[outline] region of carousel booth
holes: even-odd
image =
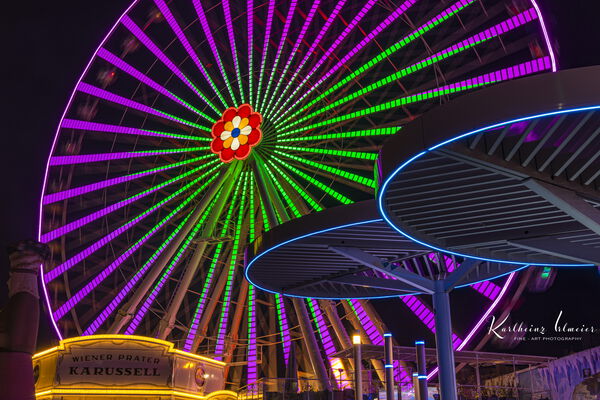
[[[236,392],[224,391],[224,373],[225,363],[205,357],[175,349],[173,343],[148,337],[120,335],[95,335],[62,340],[58,346],[34,355],[33,359],[36,399],[94,400],[123,399],[144,400],[155,399],[197,399],[230,400],[237,398]]]

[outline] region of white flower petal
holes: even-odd
[[[239,125],[241,121],[241,117],[240,116],[236,116],[232,119],[232,123],[234,127],[235,128],[239,127]]]
[[[234,151],[235,151],[239,148],[240,144],[238,138],[234,138],[231,145],[231,149]]]
[[[246,126],[240,130],[240,133],[244,135],[249,135],[251,133],[252,129],[252,127],[248,125]]]
[[[221,133],[220,138],[221,140],[225,140],[229,138],[230,136],[231,138],[231,132],[226,130]]]

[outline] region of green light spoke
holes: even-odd
[[[324,208],[318,203],[302,188],[288,175],[284,172],[275,164],[271,161],[268,163],[291,185],[302,197],[315,211],[320,211]]]
[[[464,46],[456,47],[452,47],[440,52],[435,55],[396,72],[342,98],[335,101],[330,104],[294,121],[287,126],[293,126],[310,119],[340,105],[365,95],[388,84],[392,84],[410,74],[432,65],[442,60],[446,59],[467,49],[469,49],[492,38],[491,37],[478,41],[474,41]]]
[[[410,104],[438,97],[460,92],[471,89],[488,85],[497,82],[493,80],[476,84],[464,84],[448,85],[443,88],[439,88],[394,100],[375,106],[370,107],[344,115],[326,120],[304,127],[282,133],[281,136],[287,136],[296,133],[310,130],[316,128],[329,125],[334,124],[358,117],[362,117],[376,113],[404,106]]]
[[[269,176],[282,197],[287,205],[294,215],[295,218],[298,218],[302,216],[302,214],[289,196],[273,173],[265,163],[263,167]]]
[[[266,232],[270,230],[271,228],[268,217],[266,212],[265,203],[261,198],[260,205],[262,218],[264,230]]]
[[[240,204],[238,210],[237,221],[235,225],[234,237],[230,257],[230,261],[227,276],[227,281],[223,296],[223,306],[222,306],[218,324],[217,347],[214,353],[221,354],[223,350],[218,347],[223,345],[228,319],[228,313],[230,309],[230,300],[235,271],[240,255],[243,255],[243,251],[240,253],[242,229],[245,215],[244,212],[246,200],[246,192],[249,176],[245,171],[242,175],[242,184],[237,186],[234,196],[239,199]],[[242,187],[241,195],[238,196],[240,187]]]
[[[456,7],[454,5],[448,8],[410,34],[399,41],[364,64],[348,75],[337,82],[332,86],[286,119],[286,121],[291,119],[303,112],[315,104],[319,104],[324,98],[342,87],[377,64],[385,60],[390,56],[442,23],[476,1],[472,0],[462,6]],[[281,115],[282,118],[287,112]]]
[[[397,133],[401,128],[399,125],[398,127],[380,128],[347,132],[342,132],[327,134],[295,137],[277,138],[277,141],[281,143],[303,141],[321,141],[341,139],[352,138],[369,137],[391,135]]]
[[[248,174],[249,184],[249,193],[250,191],[249,200],[249,238],[248,242],[250,243],[254,241],[255,237],[255,228],[256,210],[255,206],[254,179],[253,175]]]
[[[324,184],[317,179],[316,179],[287,163],[275,156],[272,158],[283,166],[294,173],[320,189],[335,199],[339,201],[343,204],[350,204],[354,202],[351,199],[336,191],[329,186]]]
[[[273,146],[278,149],[293,150],[293,151],[308,152],[327,155],[361,159],[370,160],[376,160],[378,156],[378,153],[359,152],[355,151],[337,150],[317,148],[311,148],[292,146],[278,145]]]
[[[295,156],[278,150],[274,150],[274,152],[284,157],[289,158],[293,160],[327,172],[338,176],[345,179],[358,183],[367,187],[375,189],[376,185],[374,179],[369,178],[365,177],[333,167],[310,160]]]

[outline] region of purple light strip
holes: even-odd
[[[358,300],[354,299],[349,300],[353,307],[360,322],[363,326],[367,335],[373,344],[383,346],[384,342],[383,336],[378,332],[377,328]],[[394,362],[395,380],[400,382],[404,386],[408,386],[412,385],[412,378],[398,361],[396,359]]]
[[[82,73],[78,78],[77,85],[80,83],[89,70],[97,52],[104,44],[116,29],[119,23],[126,15],[137,3],[139,1],[134,1],[121,15],[119,19],[110,29],[97,48],[85,67]],[[50,167],[50,156],[47,161],[44,176],[38,213],[38,239],[41,238],[43,223],[43,196],[46,192]],[[73,90],[68,100],[55,133],[49,153],[50,155],[54,154],[59,136],[60,126],[65,117],[67,112],[70,108],[77,90]],[[44,269],[40,267],[40,278],[42,285],[44,296],[44,300],[49,310],[52,310],[44,275]],[[59,340],[63,339],[62,334],[56,322],[51,313],[50,314],[50,321]]]
[[[190,211],[186,217],[182,220],[169,236],[159,247],[155,252],[125,285],[106,307],[87,328],[83,333],[83,336],[94,334],[97,330],[114,311],[129,293],[145,275],[148,270],[152,267],[158,258],[183,227],[194,211]]]
[[[301,101],[344,65],[368,44],[379,34],[393,23],[397,19],[406,12],[406,10],[415,4],[417,0],[408,0],[403,3],[387,17],[374,29],[368,34],[329,70],[299,98],[288,108],[291,110]],[[327,60],[329,56],[354,27],[362,18],[359,13],[355,18],[357,21],[352,21],[340,36],[321,58],[289,98],[294,96],[297,92],[308,80],[321,65]],[[286,103],[284,103],[280,109],[284,107]],[[356,24],[352,25],[353,22]]]
[[[80,81],[77,87],[77,91],[114,103],[140,111],[144,113],[153,115],[173,121],[202,130],[210,132],[210,129],[204,126],[176,117],[134,101],[115,94],[105,90]]]
[[[41,238],[43,243],[47,243],[72,231],[88,224],[104,216],[116,211],[165,187],[184,178],[193,174],[218,162],[218,160],[215,160],[163,182],[151,188],[125,199],[80,218],[75,220],[47,233],[43,234]],[[48,272],[47,277],[52,277],[48,282],[65,271],[57,272],[56,268]]]
[[[267,19],[265,29],[265,35],[264,39],[260,72],[259,77],[259,82],[257,88],[256,100],[256,104],[259,104],[261,91],[262,82],[264,74],[264,70],[266,62],[266,58],[269,46],[269,42],[271,33],[274,12],[275,6],[275,0],[270,0],[268,5],[267,14]],[[258,110],[262,112],[264,110]]]
[[[237,103],[232,90],[230,88],[230,84],[228,78],[218,51],[218,48],[215,41],[211,31],[210,26],[201,2],[198,0],[193,0],[193,4],[206,37],[210,48],[216,61],[222,76],[227,86],[230,90],[230,95],[231,93],[233,103]],[[234,57],[235,61],[233,62],[237,63],[237,57]],[[233,31],[230,32],[233,34]],[[229,30],[229,26],[227,29]]]
[[[473,336],[477,333],[480,328],[487,320],[489,316],[503,297],[513,280],[516,275],[516,272],[512,272],[508,277],[501,291],[490,307],[488,309],[482,316],[477,323],[471,330],[470,332],[460,345],[458,346],[456,350],[460,351],[469,343]],[[440,369],[436,366],[427,376],[428,380],[435,376]]]
[[[415,296],[403,296],[399,298],[411,309],[411,310],[427,327],[431,332],[435,333],[435,326],[434,315],[430,308],[424,303]],[[453,348],[456,349],[463,341],[454,333],[452,335]]]
[[[247,0],[247,38],[248,60],[248,91],[250,99],[250,104],[253,104],[253,80],[254,76],[253,65],[253,35],[254,25],[253,21],[254,17],[254,7],[253,0]]]
[[[60,319],[93,290],[105,279],[113,272],[128,258],[168,222],[186,205],[196,196],[193,195],[180,204],[168,217],[163,219],[141,238],[110,264],[74,295],[69,298],[66,302],[53,312],[54,317],[57,321]]]
[[[227,107],[227,104],[216,86],[195,52],[167,5],[163,0],[153,0],[158,8],[167,21],[173,31],[188,54],[200,71],[205,79],[219,98],[224,106]]]
[[[256,310],[255,303],[256,299],[254,286],[249,284],[249,305],[248,316],[249,320],[248,325],[248,340],[247,363],[247,382],[248,386],[254,385],[258,381],[257,347],[257,343],[256,339],[257,335],[256,324]],[[255,389],[252,391],[256,391],[256,387]]]
[[[313,299],[306,299],[310,304],[315,316],[315,322],[319,331],[320,335],[322,339],[322,344],[326,355],[331,359],[336,352],[336,349],[330,333],[325,322],[322,311],[320,309],[317,301]]]
[[[89,256],[102,247],[126,231],[170,201],[180,195],[213,171],[214,169],[195,179],[191,182],[175,192],[154,205],[152,207],[138,215],[128,222],[103,237],[94,243],[56,267],[47,273],[45,277],[45,282],[47,283]],[[211,181],[216,178],[216,174],[208,180]]]
[[[287,15],[286,16],[284,26],[282,31],[275,58],[271,71],[269,75],[269,79],[264,91],[264,97],[260,108],[266,111],[262,106],[269,97],[269,90],[273,81],[273,78],[276,73],[277,68],[289,31],[291,23],[293,19],[293,15],[297,6],[298,0],[291,0]]]
[[[551,59],[551,68],[552,72],[556,72],[557,70],[556,58],[553,49],[542,13],[541,12],[536,0],[531,0],[531,2],[536,11],[542,30],[548,52]]]
[[[120,134],[148,136],[187,140],[210,141],[210,138],[202,136],[196,136],[165,132],[160,132],[141,129],[130,127],[115,125],[79,120],[64,119],[61,124],[61,128],[66,129],[73,129]]]
[[[312,5],[310,10],[306,17],[300,32],[295,42],[285,66],[277,81],[273,94],[269,100],[265,108],[267,112],[267,117],[271,117],[271,113],[270,113],[272,101],[277,97],[277,93],[289,69],[299,47],[302,42],[303,41],[309,26],[315,16],[321,1],[322,0],[315,0]]]
[[[201,116],[211,123],[215,123],[215,120],[196,108],[187,103],[147,76],[104,48],[101,48],[98,52],[97,56],[103,59],[114,66],[120,69],[134,78],[158,92],[176,103]]]
[[[293,83],[300,72],[308,60],[313,54],[315,50],[341,11],[347,0],[339,0],[316,37],[314,41],[310,47],[306,52],[304,57],[298,66],[297,66],[293,75],[284,89],[281,96],[277,100],[273,106],[273,110],[277,107],[279,103],[285,96],[290,89]],[[272,115],[275,113],[271,113],[268,115]]]
[[[167,154],[172,154],[185,153],[209,150],[209,147],[193,147],[191,148],[171,149],[163,150],[128,152],[105,153],[95,154],[72,155],[68,156],[55,156],[51,158],[50,163],[51,166],[69,165],[98,162],[113,160],[153,156]]]
[[[239,88],[240,89],[239,93],[241,98],[241,102],[244,103],[245,102],[243,93],[244,93],[238,60],[235,40],[235,36],[234,34],[230,7],[229,0],[222,0],[222,2],[228,36],[230,43],[231,47],[231,53],[234,63],[234,67],[236,71]],[[199,0],[195,0],[196,2]]]
[[[288,365],[291,348],[291,336],[289,330],[289,325],[286,313],[285,305],[283,299],[283,297],[279,294],[274,294],[277,306],[278,312],[278,317],[280,325],[280,333],[281,333],[285,364]]]
[[[220,114],[219,109],[213,104],[208,99],[182,72],[156,45],[129,17],[130,16],[124,16],[121,21],[121,22],[133,35],[169,69],[214,111],[218,114]]]
[[[54,193],[44,196],[43,203],[45,205],[75,197],[94,191],[127,182],[174,168],[190,164],[213,156],[211,155],[207,155],[176,163],[166,165],[162,167],[153,168],[143,171],[98,182]]]

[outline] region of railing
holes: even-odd
[[[333,387],[333,391],[326,391],[322,382],[318,380],[301,378],[296,379],[276,378],[263,378],[237,391],[240,400],[354,400],[353,384],[352,380],[341,381],[342,387],[347,386],[346,390],[338,390],[340,379]],[[462,385],[458,384],[457,389],[459,400],[564,400],[562,399],[553,399],[549,392],[532,392],[527,389],[508,386],[492,386]],[[385,389],[378,381],[367,385],[363,385],[363,400],[378,400],[380,395],[384,395]],[[414,393],[412,388],[404,387],[401,391],[403,400],[414,400]],[[428,383],[430,400],[437,400],[437,383]]]

